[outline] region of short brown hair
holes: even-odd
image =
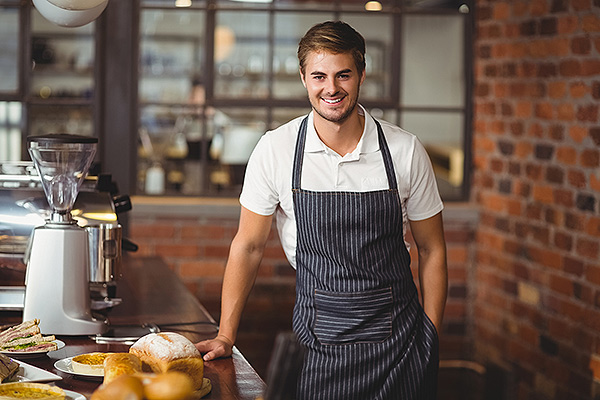
[[[346,23],[341,21],[328,21],[318,24],[309,29],[301,40],[300,40],[297,53],[301,72],[305,74],[305,63],[309,53],[317,51],[326,51],[334,54],[345,53],[350,53],[354,60],[357,69],[360,75],[364,71],[365,67],[365,41],[361,34],[359,33]]]

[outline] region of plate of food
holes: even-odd
[[[85,396],[79,393],[68,390],[52,385],[42,383],[14,382],[0,385],[0,398],[7,399],[29,399],[58,400],[85,400]]]
[[[58,370],[65,373],[88,379],[98,380],[102,380],[104,375],[103,362],[107,354],[108,353],[88,353],[59,360],[54,363],[54,367]]]
[[[4,355],[0,354],[0,383],[15,382],[48,382],[62,379],[62,377],[21,361],[13,359]]]
[[[40,330],[39,325],[39,319],[33,319],[10,327],[0,332],[0,354],[8,355],[15,358],[30,358],[43,356],[52,351],[55,351],[64,347],[65,343],[56,339],[54,335],[43,335]]]

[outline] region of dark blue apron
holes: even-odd
[[[301,124],[296,145],[292,183],[294,208],[297,224],[297,279],[293,326],[300,342],[306,348],[305,361],[298,382],[297,400],[315,400],[436,399],[438,361],[438,337],[432,322],[427,318],[419,301],[410,266],[410,256],[405,245],[403,235],[402,208],[391,156],[380,124],[376,121],[380,147],[390,189],[367,192],[320,192],[304,190],[300,188],[307,118]]]

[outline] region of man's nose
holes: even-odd
[[[325,90],[326,88],[326,93],[330,95],[336,94],[338,91],[338,84],[336,79],[328,79],[327,78]]]

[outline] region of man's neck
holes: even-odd
[[[314,117],[314,126],[318,136],[325,145],[340,155],[343,156],[354,151],[360,140],[364,129],[365,119],[363,115],[359,114],[358,109],[342,122],[332,122],[324,119],[317,112],[313,113]]]

